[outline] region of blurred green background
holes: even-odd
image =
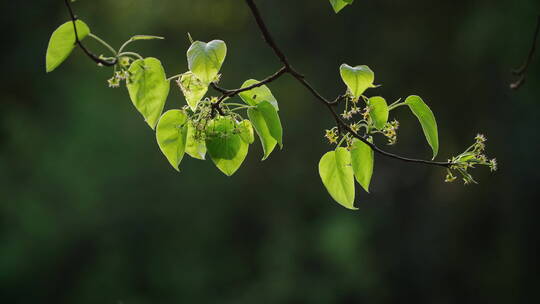
[[[538,199],[538,136],[540,59],[531,66],[527,84],[516,93],[508,89],[511,68],[521,64],[529,48],[540,2],[536,0],[477,0],[435,1],[359,0],[336,16],[326,0],[258,0],[260,8],[279,44],[293,63],[325,96],[332,97],[345,90],[337,70],[341,63],[370,65],[382,87],[369,92],[391,100],[417,93],[429,103],[439,120],[442,161],[469,146],[478,131],[488,135],[488,154],[499,158],[500,170],[492,176],[485,168],[474,171],[480,185],[444,184],[444,170],[377,157],[371,195],[357,189],[358,212],[348,211],[332,201],[317,176],[317,162],[330,148],[323,139],[323,129],[332,127],[332,119],[310,94],[289,76],[270,85],[280,104],[286,147],[263,163],[260,144],[253,145],[244,166],[230,179],[207,162],[185,158],[180,175],[171,168],[156,146],[154,134],[134,109],[125,89],[107,89],[108,68],[98,68],[78,50],[55,72],[45,75],[45,52],[51,32],[69,18],[62,0],[50,1],[3,1],[2,91],[0,101],[0,303],[126,303],[403,303],[413,299],[417,303],[533,303],[538,301]],[[168,40],[137,43],[142,54],[161,58],[169,76],[186,71],[187,31],[197,40],[224,39],[229,47],[221,84],[229,88],[238,87],[245,79],[266,77],[280,67],[263,41],[243,0],[158,1],[154,0],[77,1],[74,9],[96,34],[117,46],[134,34],[164,35]],[[387,149],[408,156],[429,158],[430,151],[413,116],[402,109],[395,111],[402,125],[398,146]],[[166,107],[179,107],[185,103],[179,90],[174,88]],[[96,52],[106,52],[90,39],[85,43]]]

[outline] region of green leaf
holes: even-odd
[[[48,73],[54,70],[67,59],[75,47],[75,35],[72,21],[69,21],[57,28],[53,33],[50,39],[46,55],[46,72]],[[77,32],[80,42],[90,34],[90,28],[81,20],[76,21]]]
[[[264,153],[263,160],[267,159],[278,143],[282,149],[283,145],[282,140],[283,131],[278,113],[277,112],[273,105],[266,101],[262,101],[254,108],[248,108],[248,116],[259,137],[260,138]]]
[[[156,131],[156,136],[158,144],[161,150],[175,170],[179,171],[179,165],[183,157],[185,152],[188,129],[188,117],[182,110],[170,110],[163,114],[159,121]]]
[[[340,72],[342,79],[355,99],[358,99],[368,88],[372,88],[377,87],[373,84],[374,82],[374,73],[368,66],[364,65],[353,67],[346,64],[342,64],[340,68]]]
[[[203,99],[206,94],[208,90],[208,85],[202,82],[191,72],[187,72],[181,76],[179,83],[182,91],[190,108],[195,112],[197,108],[199,102]]]
[[[248,91],[242,92],[239,95],[244,102],[249,105],[254,106],[263,101],[266,101],[270,103],[275,107],[278,112],[279,110],[278,103],[276,99],[270,90],[266,85],[262,85],[262,86],[252,89]],[[245,81],[241,88],[245,88],[253,85],[259,83],[259,81],[254,79],[249,80]]]
[[[215,165],[225,174],[228,176],[232,176],[239,168],[247,155],[249,147],[249,144],[243,140],[236,129],[237,125],[235,121],[229,117],[221,117],[210,122],[206,129],[206,145],[210,156]]]
[[[420,123],[428,143],[431,147],[433,151],[433,160],[437,156],[439,148],[438,129],[435,117],[433,113],[430,108],[426,105],[422,99],[418,96],[413,95],[408,97],[405,102],[409,107],[414,114],[418,119]]]
[[[161,40],[165,39],[164,37],[149,35],[136,35],[130,38],[131,41],[146,40]]]
[[[193,43],[187,52],[189,70],[204,83],[208,84],[215,81],[227,54],[227,48],[225,42],[218,40],[213,40],[212,42],[206,43],[199,41]]]
[[[143,116],[150,127],[154,129],[163,110],[170,88],[170,84],[166,77],[165,72],[159,60],[155,58],[147,58],[143,60],[140,59],[133,62],[129,69],[130,77],[127,82],[127,86],[131,100],[136,108]]]
[[[389,115],[389,109],[387,103],[384,98],[377,96],[369,98],[368,104],[370,111],[370,115],[376,128],[382,130],[387,122]]]
[[[326,153],[321,159],[319,163],[319,174],[327,190],[333,199],[346,208],[356,210],[354,206],[355,193],[354,176],[351,164],[351,153],[345,148],[340,147],[333,151]]]
[[[239,125],[240,131],[240,135],[241,137],[246,143],[251,144],[254,142],[254,130],[252,125],[250,121],[248,120],[243,120]]]
[[[204,139],[204,134],[197,134],[196,128],[192,123],[188,123],[187,141],[186,146],[186,153],[192,157],[201,160],[205,160],[206,150],[207,152],[206,145]]]
[[[364,188],[366,192],[369,192],[369,188],[373,172],[374,164],[374,152],[366,143],[354,138],[351,151],[351,158],[353,171],[357,182]]]
[[[345,6],[352,4],[354,0],[330,0],[330,2],[335,12],[336,13],[337,13],[342,10]]]

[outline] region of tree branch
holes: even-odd
[[[527,72],[535,54],[537,42],[540,31],[540,14],[537,18],[536,30],[535,29],[531,47],[529,51],[528,55],[523,65],[513,71],[513,75],[520,76],[518,80],[510,84],[510,88],[514,90],[518,89],[526,82]]]
[[[453,164],[449,162],[439,162],[402,157],[385,151],[375,145],[362,136],[353,131],[346,122],[341,119],[333,107],[343,98],[343,95],[338,96],[335,100],[329,100],[324,97],[307,81],[303,75],[294,69],[283,52],[278,46],[267,27],[256,5],[253,0],[245,0],[252,13],[265,41],[284,65],[277,73],[254,85],[244,89],[228,90],[221,88],[212,83],[212,87],[223,94],[215,104],[219,110],[219,105],[225,98],[234,96],[240,93],[263,85],[271,82],[277,79],[286,73],[291,75],[311,93],[319,101],[325,105],[335,120],[340,130],[344,130],[349,133],[354,137],[368,145],[374,151],[387,157],[400,160],[406,162],[424,164],[444,167],[447,168]]]
[[[79,39],[77,30],[76,23],[77,18],[74,13],[70,3],[71,0],[65,0],[65,3],[69,12],[69,14],[73,24],[75,36],[75,44],[77,44],[83,51],[88,57],[96,63],[101,65],[111,67],[109,66],[114,66],[117,62],[117,57],[112,60],[105,60],[94,54],[85,47]]]
[[[284,66],[275,73],[261,81],[252,85],[242,88],[240,88],[232,90],[225,89],[220,87],[215,83],[211,83],[212,88],[224,94],[220,97],[220,101],[228,97],[233,97],[243,92],[251,90],[255,88],[260,87],[268,83],[270,83],[277,79],[287,72],[287,70]]]

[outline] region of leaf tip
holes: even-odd
[[[232,177],[235,173],[235,171],[231,172],[221,171],[228,177]]]

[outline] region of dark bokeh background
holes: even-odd
[[[45,75],[44,58],[50,33],[68,17],[62,0],[52,1],[2,1],[2,89],[0,95],[0,303],[128,303],[405,303],[533,303],[538,301],[538,180],[540,68],[539,59],[531,67],[527,84],[518,92],[509,91],[510,69],[520,64],[527,53],[540,3],[536,0],[415,1],[361,0],[335,16],[326,0],[259,0],[261,10],[276,38],[297,68],[326,96],[334,96],[343,90],[338,71],[340,63],[367,64],[375,70],[377,82],[385,86],[370,92],[391,99],[419,93],[438,115],[442,160],[462,151],[479,131],[489,136],[488,152],[499,159],[500,171],[491,176],[485,169],[474,172],[481,185],[444,184],[444,170],[377,157],[371,195],[358,190],[359,212],[348,211],[331,200],[321,183],[316,170],[319,157],[330,148],[323,140],[323,130],[332,126],[332,118],[289,76],[270,85],[280,102],[286,147],[262,163],[260,145],[253,145],[245,164],[232,179],[224,176],[208,162],[185,159],[181,175],[172,170],[159,151],[152,133],[132,106],[125,89],[107,89],[106,82],[111,70],[97,67],[78,50],[56,72]],[[247,78],[263,78],[280,67],[262,40],[242,0],[157,1],[153,0],[78,1],[75,9],[97,34],[117,46],[134,34],[166,35],[166,41],[140,42],[137,46],[144,55],[162,58],[169,76],[187,70],[185,52],[189,44],[186,33],[199,40],[224,39],[230,51],[223,69],[223,86],[238,87]],[[414,118],[402,109],[396,111],[402,124],[399,146],[389,149],[405,155],[429,158],[430,151]],[[171,94],[167,107],[178,107],[185,102],[176,88]],[[99,52],[100,46],[88,40],[87,45]]]

